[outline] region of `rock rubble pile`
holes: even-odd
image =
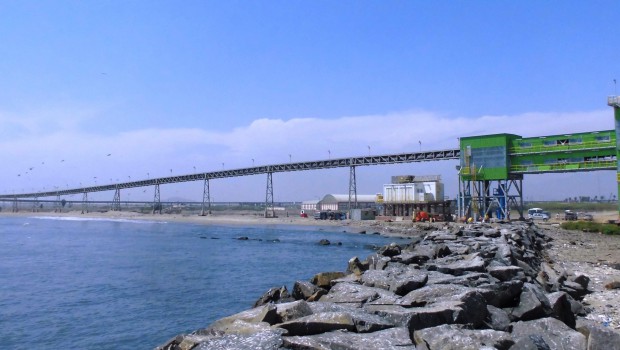
[[[586,275],[563,270],[545,255],[550,239],[533,224],[520,224],[482,224],[463,226],[452,224],[413,239],[407,244],[393,244],[383,247],[363,261],[355,257],[348,262],[347,272],[321,272],[308,281],[296,281],[290,294],[286,287],[273,288],[263,295],[251,309],[219,320],[204,329],[175,337],[157,349],[164,350],[219,349],[473,349],[620,349],[620,335],[600,325],[582,318],[587,311],[580,301],[588,292],[589,279]]]

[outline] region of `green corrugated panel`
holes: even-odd
[[[471,137],[465,137],[460,139],[461,158],[461,167],[465,169],[469,167],[475,166],[475,174],[473,168],[468,172],[462,172],[461,175],[464,179],[489,180],[499,180],[508,178],[509,165],[508,150],[510,141],[520,136],[511,134],[496,134],[492,135],[487,135]]]

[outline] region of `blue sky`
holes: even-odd
[[[421,140],[423,150],[457,148],[459,136],[505,132],[529,136],[613,129],[613,116],[605,97],[614,94],[613,79],[620,78],[615,14],[620,12],[618,1],[570,3],[555,1],[203,1],[0,1],[0,100],[0,192],[62,187],[194,172],[246,166],[282,162],[322,159],[368,154],[368,145],[373,154],[416,151]],[[614,172],[583,174],[528,176],[525,182],[525,197],[545,198],[616,193]],[[275,200],[301,200],[348,191],[348,169],[334,171],[274,175]],[[358,169],[359,192],[377,193],[393,174],[442,174],[449,197],[457,193],[453,162]],[[215,200],[263,200],[264,176],[211,183]],[[187,184],[162,188],[162,197],[177,196],[200,200],[202,184]],[[151,191],[135,190],[132,198],[152,198]]]

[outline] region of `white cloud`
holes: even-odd
[[[432,150],[458,148],[458,137],[499,133],[511,133],[526,136],[547,135],[613,129],[613,113],[609,110],[568,113],[530,113],[515,115],[468,117],[445,115],[423,111],[412,111],[383,115],[351,116],[334,119],[300,118],[287,120],[275,119],[258,119],[248,125],[221,132],[203,129],[163,129],[125,130],[108,136],[79,131],[80,120],[90,117],[92,111],[80,109],[69,117],[62,117],[70,114],[57,111],[19,118],[0,113],[0,127],[19,128],[19,137],[3,137],[0,141],[0,162],[4,165],[0,180],[0,193],[9,193],[63,184],[71,187],[93,182],[96,175],[99,182],[120,179],[152,177],[194,172],[193,167],[198,171],[220,170],[224,162],[226,168],[250,167],[254,158],[256,165],[288,162],[290,153],[293,161],[326,159],[330,150],[332,158],[367,155],[369,146],[373,154],[382,154],[417,151],[421,145],[423,150]],[[380,186],[390,175],[382,175],[371,183]],[[302,191],[295,199],[300,200],[310,196]],[[234,189],[229,189],[231,197],[235,196]]]

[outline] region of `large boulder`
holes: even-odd
[[[620,333],[614,331],[606,327],[604,327],[590,320],[580,318],[577,322],[576,329],[587,338],[587,350],[620,350]]]
[[[403,327],[398,327],[370,333],[361,334],[343,331],[334,331],[321,334],[306,336],[288,336],[282,337],[283,343],[283,347],[291,349],[328,349],[357,350],[361,349],[370,350],[415,350],[416,348],[410,338],[408,330]]]
[[[577,350],[582,350],[586,349],[586,337],[582,334],[572,329],[562,322],[554,318],[542,318],[537,320],[525,321],[520,321],[513,324],[512,336],[515,341],[516,345],[521,344],[528,344],[534,341],[539,344],[539,348],[545,344],[550,349]]]
[[[522,292],[520,296],[518,305],[510,310],[510,314],[516,319],[525,321],[550,316],[552,312],[549,300],[548,299],[542,290],[535,285],[528,283],[524,284]]]
[[[449,274],[458,276],[463,274],[466,272],[485,272],[485,262],[476,252],[475,256],[470,257],[466,257],[465,259],[449,264],[443,265],[437,265],[437,271]]]
[[[338,279],[347,275],[343,272],[322,272],[317,274],[311,279],[311,283],[321,288],[329,290],[331,287],[332,280]]]
[[[342,329],[342,330],[355,331],[356,327],[352,317],[349,313],[343,312],[326,312],[307,316],[282,323],[276,326],[288,331],[288,335],[299,336],[318,334],[332,331]]]
[[[551,308],[553,317],[558,319],[563,322],[570,327],[574,329],[576,325],[576,320],[575,315],[572,311],[571,307],[571,303],[569,300],[570,297],[564,292],[555,292],[547,295]]]
[[[417,349],[430,350],[434,350],[438,349],[445,350],[476,350],[484,348],[489,348],[503,350],[508,350],[514,343],[509,333],[493,330],[477,330],[465,329],[461,326],[453,325],[440,325],[442,326],[433,327],[415,331],[413,335]]]
[[[379,288],[365,286],[354,283],[338,283],[325,295],[320,298],[320,301],[325,302],[356,304],[360,307],[366,303],[372,302],[376,304],[394,304],[399,298],[397,295],[389,291]]]
[[[328,291],[323,288],[321,288],[309,282],[305,281],[295,281],[292,292],[292,297],[297,300],[307,300],[318,293],[326,294]]]
[[[294,299],[289,295],[286,285],[281,287],[275,287],[270,289],[264,294],[254,303],[254,307],[256,307],[271,303],[286,302],[292,301]]]
[[[425,285],[428,279],[428,275],[423,271],[413,269],[391,268],[384,270],[371,270],[367,271],[362,275],[360,280],[363,285],[385,289],[393,292],[398,295],[404,295],[411,291],[421,287]]]

